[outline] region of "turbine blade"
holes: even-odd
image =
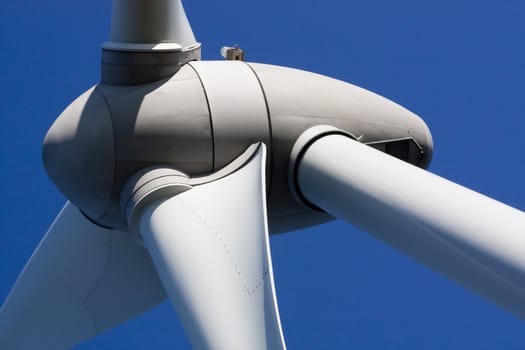
[[[355,225],[472,290],[504,307],[521,318],[525,318],[525,213],[359,143],[345,136],[331,135],[315,141],[305,152],[298,166],[297,176],[299,189],[307,200],[326,211]]]
[[[140,215],[139,223],[141,235],[159,273],[160,277],[192,344],[195,349],[285,349],[276,299],[271,262],[266,214],[265,183],[265,147],[261,144],[256,153],[248,163],[232,174],[215,181],[201,185],[169,198],[162,199],[147,206]]]
[[[0,342],[2,349],[64,349],[104,331],[142,313],[165,299],[165,292],[146,250],[127,234],[117,231],[100,228],[86,219],[77,208],[68,202],[62,210],[37,248],[16,282],[0,311]]]
[[[181,48],[189,47],[197,43],[184,9],[181,0],[157,0],[153,1],[143,0],[113,0],[112,5],[112,19],[110,39],[114,46],[129,44],[165,44],[174,43],[179,44]]]

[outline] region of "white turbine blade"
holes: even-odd
[[[60,213],[19,277],[0,311],[0,348],[13,350],[18,349],[64,349],[102,332],[144,312],[162,301],[166,296],[147,251],[127,234],[118,231],[103,229],[93,224],[82,215],[77,208],[68,202]]]
[[[245,166],[228,176],[212,182],[198,186],[170,198],[163,199],[148,205],[140,215],[140,231],[166,290],[195,349],[285,349],[274,288],[266,215],[265,182],[264,178],[265,150],[262,144],[256,154]]]
[[[461,284],[504,307],[521,318],[525,318],[525,213],[418,168],[343,136],[331,135],[317,140],[306,150],[298,168],[298,187],[307,200],[335,216],[343,218]]]
[[[125,44],[131,45],[136,44],[156,44],[160,47],[170,47],[169,44],[177,44],[181,48],[189,47],[197,44],[192,30],[182,5],[181,0],[113,0],[112,19],[110,42],[105,46],[117,48],[131,48],[132,46],[125,47]]]

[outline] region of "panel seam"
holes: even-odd
[[[255,294],[260,289],[269,273],[268,269],[264,268],[262,276],[258,281],[252,288],[248,285],[248,281],[246,277],[242,272],[239,267],[239,263],[233,254],[230,248],[218,230],[217,230],[201,215],[190,206],[186,201],[181,198],[180,201],[197,219],[203,223],[219,242],[224,250],[224,251],[229,257],[236,271],[238,276],[241,280],[244,286],[246,293],[251,296]]]
[[[103,277],[105,273],[108,269],[112,256],[113,252],[113,233],[109,231],[108,236],[108,245],[106,258],[102,268],[98,275],[98,276],[93,285],[86,295],[82,303],[83,306],[89,315],[97,334],[100,334],[101,329],[100,328],[95,317],[91,312],[88,306],[89,299],[92,297],[100,285]]]
[[[210,128],[212,147],[212,167],[211,172],[215,172],[216,170],[215,161],[216,155],[215,138],[214,133],[212,113],[208,95],[205,88],[204,83],[197,69],[193,66],[191,62],[190,62],[186,64],[191,67],[191,68],[196,74],[200,82],[205,98],[207,106],[209,116]]]
[[[265,104],[268,123],[269,133],[269,141],[270,145],[268,145],[270,155],[267,159],[269,171],[267,171],[268,186],[267,187],[267,194],[269,195],[271,191],[272,187],[272,182],[273,178],[272,174],[273,164],[273,134],[271,118],[270,110],[268,101],[267,96],[262,83],[257,73],[249,63],[245,63],[253,73],[257,81],[262,93]]]

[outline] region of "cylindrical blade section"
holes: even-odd
[[[113,0],[113,10],[110,41],[114,43],[142,44],[178,43],[181,48],[190,46],[196,44],[195,38],[180,0]]]
[[[328,135],[314,142],[304,152],[297,169],[297,184],[302,195],[313,204],[332,214],[349,222],[468,288],[504,307],[520,317],[525,319],[525,213],[376,150],[342,135]]]
[[[264,151],[261,145],[256,156],[244,167],[232,174],[218,180],[195,187],[175,196],[158,200],[146,206],[140,213],[140,233],[158,271],[161,279],[191,342],[194,349],[285,349],[279,318],[273,280],[266,219],[264,175]]]

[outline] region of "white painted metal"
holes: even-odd
[[[112,19],[110,42],[104,44],[104,48],[112,50],[141,51],[157,50],[162,51],[179,51],[197,44],[192,30],[180,0],[113,0]],[[154,1],[156,6],[151,6]]]
[[[213,131],[214,151],[214,171],[222,168],[256,140],[270,144],[270,128],[267,109],[264,95],[257,77],[249,65],[241,61],[193,61],[188,64],[194,68],[202,82],[207,98]]]
[[[140,231],[169,296],[192,344],[195,349],[284,349],[285,345],[280,324],[273,279],[266,218],[265,182],[264,177],[265,149],[262,144],[256,154],[243,168],[228,176],[210,183],[195,187],[175,196],[152,203],[140,213]]]
[[[69,201],[62,210],[24,269],[0,311],[0,348],[13,350],[18,349],[64,349],[100,333],[142,313],[163,300],[166,296],[147,251],[127,234],[114,230],[103,229],[89,222]]]
[[[330,135],[317,140],[306,150],[298,168],[298,187],[309,201],[335,216],[342,218],[485,297],[501,305],[520,317],[525,319],[525,213],[378,151],[342,135]]]

